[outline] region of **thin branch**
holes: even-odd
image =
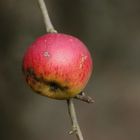
[[[72,125],[72,131],[69,132],[69,134],[71,134],[76,133],[77,139],[80,140],[84,140],[82,133],[80,129],[80,127],[78,123],[76,114],[74,104],[72,99],[71,99],[67,100],[69,114],[71,119]]]
[[[73,99],[69,99],[68,101],[67,99],[67,102],[69,114],[70,115],[73,127],[72,131],[69,133],[71,134],[75,132],[78,140],[84,140],[82,134],[82,133],[79,126],[76,115],[74,104],[72,100]],[[57,33],[57,32],[54,28],[51,22],[48,12],[47,8],[45,4],[44,0],[38,0],[39,5],[42,13],[43,15],[44,21],[46,28],[47,32],[52,33],[52,32]]]
[[[39,5],[42,12],[42,14],[43,16],[46,29],[47,32],[50,33],[56,33],[57,32],[54,28],[51,22],[48,12],[47,8],[45,4],[44,0],[38,0]]]

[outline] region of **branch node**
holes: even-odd
[[[71,135],[77,132],[77,127],[75,126],[73,126],[71,131],[68,133]]]
[[[48,29],[47,32],[50,33],[57,33],[57,31],[56,30],[51,28],[52,29]]]

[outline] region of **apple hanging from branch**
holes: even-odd
[[[83,91],[91,75],[93,67],[93,64],[90,53],[84,43],[83,43],[78,39],[77,38],[70,35],[59,33],[48,33],[38,38],[28,47],[23,59],[23,72],[25,76],[26,80],[28,84],[34,91],[50,98],[57,99],[68,99],[74,97]]]

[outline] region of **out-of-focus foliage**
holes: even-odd
[[[68,33],[77,36],[85,42],[91,52],[95,65],[94,73],[85,91],[91,96],[95,97],[95,103],[91,105],[88,105],[79,101],[75,102],[79,121],[84,135],[85,139],[92,140],[139,140],[140,138],[140,83],[140,64],[139,66],[140,57],[140,1],[136,0],[120,0],[116,1],[110,0],[72,0],[68,1],[64,0],[46,0],[51,18],[54,25],[58,31]],[[45,33],[45,29],[42,16],[36,0],[4,0],[0,2],[0,140],[57,140],[55,139],[68,140],[75,139],[75,136],[69,136],[67,132],[71,129],[71,126],[65,101],[59,101],[46,98],[32,92],[30,88],[26,85],[21,69],[22,58],[25,50],[32,41],[37,37]]]

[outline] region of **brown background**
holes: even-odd
[[[91,52],[95,65],[94,73],[85,90],[87,94],[95,98],[95,103],[89,105],[79,101],[75,101],[78,118],[85,138],[85,140],[140,140],[140,63],[139,65],[140,57],[140,1],[136,0],[53,0],[46,0],[50,15],[54,25],[58,31],[74,35],[83,40]],[[45,30],[42,16],[36,0],[2,0],[0,3],[0,140],[72,140],[76,140],[75,136],[69,136],[67,132],[71,129],[71,125],[65,101],[59,101],[46,98],[34,93],[30,89],[25,82],[21,70],[22,58],[25,50],[32,41],[37,37],[45,33]]]

